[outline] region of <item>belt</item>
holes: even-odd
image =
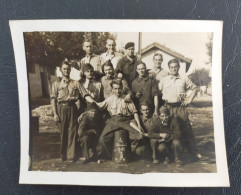
[[[172,107],[180,107],[181,106],[181,102],[171,103],[167,103],[166,101],[166,104]]]
[[[60,102],[57,104],[67,106],[72,106],[76,103],[73,101],[68,101],[64,102]]]

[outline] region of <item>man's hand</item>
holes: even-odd
[[[122,73],[118,73],[117,75],[118,79],[122,79],[123,78],[123,74]]]
[[[138,98],[138,99],[142,96],[142,92],[138,91],[136,94],[136,98]]]
[[[153,114],[153,116],[157,116],[158,118],[159,115],[158,110],[155,110]]]
[[[60,120],[58,115],[56,114],[54,114],[54,120],[55,122],[59,122]]]
[[[125,97],[124,101],[127,102],[131,102],[131,95],[129,94],[128,93]]]
[[[136,135],[136,139],[140,140],[141,139],[143,138],[143,133],[142,132],[138,132],[137,137]]]
[[[148,137],[148,133],[143,133],[143,137]]]
[[[187,99],[185,99],[181,104],[181,106],[188,106],[191,102],[189,98]]]
[[[150,72],[148,76],[150,77],[148,78],[154,78],[154,77]]]

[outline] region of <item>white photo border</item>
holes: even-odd
[[[10,26],[14,49],[18,84],[21,139],[21,151],[20,172],[19,183],[24,184],[59,184],[78,185],[101,186],[147,186],[170,187],[226,187],[230,186],[228,172],[224,132],[223,112],[222,91],[222,35],[223,21],[217,21],[171,20],[101,20],[86,19],[84,20],[14,20],[9,22]],[[216,161],[217,173],[155,173],[133,174],[110,172],[60,172],[28,171],[29,151],[29,103],[28,82],[25,50],[23,32],[32,32],[34,31],[56,31],[67,32],[71,31],[94,32],[161,32],[165,33],[178,32],[208,32],[213,33],[212,71],[213,116]]]

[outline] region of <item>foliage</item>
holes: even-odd
[[[213,40],[213,34],[209,34],[208,37],[209,41],[206,43],[207,53],[208,57],[209,55],[209,60],[208,60],[207,64],[212,64],[212,54]]]
[[[208,70],[204,68],[200,69],[196,69],[189,77],[194,84],[200,87],[201,86],[207,86],[211,81],[211,77],[209,75],[209,70]]]
[[[107,32],[26,32],[24,34],[25,46],[27,62],[29,64],[35,63],[44,64],[48,66],[54,66],[54,67],[58,65],[60,61],[66,58],[70,60],[79,60],[84,57],[85,54],[82,48],[82,45],[85,39],[88,39],[92,41],[94,46],[93,50],[95,54],[99,54],[106,51],[105,44],[106,44],[106,40],[111,34]]]

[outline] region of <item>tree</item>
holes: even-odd
[[[195,71],[192,74],[191,73],[189,77],[193,83],[199,87],[202,86],[207,86],[211,81],[211,77],[209,75],[209,70],[208,70],[204,68],[200,69],[193,70]]]
[[[206,43],[207,53],[208,57],[209,55],[209,59],[206,64],[210,65],[208,64],[212,65],[212,54],[213,40],[213,33],[210,33],[208,36],[208,42]]]

